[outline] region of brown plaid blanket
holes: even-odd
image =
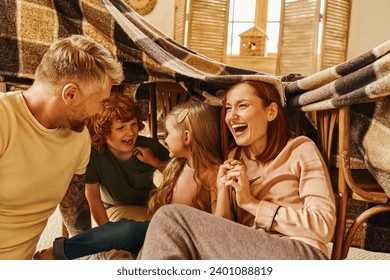
[[[370,51],[354,59],[304,78],[296,80],[294,75],[279,77],[272,75],[234,67],[212,60],[178,44],[146,21],[121,0],[2,0],[0,4],[0,75],[5,77],[33,79],[35,70],[43,54],[54,39],[72,34],[84,34],[90,36],[113,52],[123,64],[125,75],[124,83],[135,84],[158,81],[183,82],[192,95],[213,105],[220,105],[219,91],[239,81],[248,79],[269,82],[281,89],[285,89],[287,103],[289,111],[313,111],[335,108],[345,105],[357,104],[370,98],[389,95],[390,91],[389,61],[390,57],[390,41],[386,42]],[[390,196],[390,130],[389,117],[390,113],[389,96],[384,101],[375,103],[373,108],[364,112],[356,112],[351,126],[354,131],[352,138],[370,170]]]
[[[159,81],[178,82],[184,82],[190,89],[190,93],[212,104],[218,104],[221,100],[215,97],[218,91],[234,83],[248,78],[270,82],[282,89],[282,84],[279,79],[274,76],[249,70],[232,67],[210,59],[183,47],[162,33],[146,21],[121,0],[25,0],[13,1],[7,0],[0,3],[0,11],[2,30],[0,36],[0,75],[7,77],[29,78],[33,79],[34,72],[43,54],[54,39],[72,34],[84,34],[90,36],[110,50],[122,61],[125,73],[125,83],[139,83]]]

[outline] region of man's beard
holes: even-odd
[[[83,131],[85,124],[85,120],[80,120],[80,116],[81,117],[85,115],[85,104],[83,103],[68,114],[66,117],[67,120],[69,125],[69,129],[71,130],[79,133]]]
[[[70,126],[69,128],[73,131],[78,132],[76,133],[81,133],[84,129],[85,124],[84,121],[73,120],[69,120],[69,124]]]

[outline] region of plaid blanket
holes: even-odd
[[[287,105],[290,110],[298,110],[307,112],[337,108],[347,105],[351,105],[351,142],[358,153],[356,156],[363,160],[367,168],[390,197],[390,40],[353,59],[303,78],[298,75],[291,75],[283,79],[296,79],[291,82],[285,82],[285,93],[287,97]],[[360,103],[379,97],[385,98],[378,102],[358,105]]]
[[[178,44],[146,21],[121,0],[24,0],[12,1],[8,0],[0,2],[0,14],[3,27],[0,36],[0,75],[7,77],[13,77],[33,79],[35,70],[42,56],[54,39],[72,34],[84,34],[90,36],[110,50],[122,61],[125,73],[124,83],[133,84],[158,81],[177,82],[184,82],[189,88],[191,94],[211,104],[218,105],[221,99],[216,97],[219,90],[227,87],[234,83],[248,78],[272,83],[283,92],[283,86],[279,79],[274,76],[249,70],[232,67],[210,59],[194,52]]]
[[[43,54],[55,39],[73,34],[84,34],[90,36],[110,50],[122,61],[125,73],[124,83],[135,84],[159,81],[174,82],[184,82],[190,94],[213,105],[221,105],[220,92],[232,84],[247,79],[262,81],[275,85],[286,96],[288,109],[292,111],[309,111],[324,110],[358,103],[374,97],[387,96],[383,102],[374,104],[375,108],[361,117],[365,122],[353,120],[351,126],[354,131],[352,138],[370,170],[390,196],[390,140],[389,109],[390,77],[389,73],[390,45],[389,41],[354,59],[304,78],[293,74],[283,77],[279,77],[265,73],[233,67],[208,58],[178,44],[146,21],[121,0],[5,0],[0,2],[0,19],[2,28],[0,32],[0,75],[5,77],[33,79],[35,70]]]
[[[390,96],[387,96],[384,100],[368,104],[353,104],[351,107],[351,125],[350,129],[351,133],[351,141],[356,147],[360,156],[363,160],[367,168],[386,192],[390,198]]]
[[[290,108],[305,111],[313,111],[337,108],[362,102],[374,98],[390,95],[390,40],[377,47],[355,58],[330,68],[324,70],[304,78],[287,84],[285,89],[285,93],[289,100],[288,104]]]

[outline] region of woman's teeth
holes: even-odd
[[[247,127],[247,124],[233,124],[232,126],[232,130],[233,129],[235,133],[243,132]]]

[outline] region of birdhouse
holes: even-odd
[[[264,56],[265,44],[265,40],[267,36],[264,31],[257,27],[253,27],[239,35],[241,40],[240,49],[240,55],[245,56]]]

